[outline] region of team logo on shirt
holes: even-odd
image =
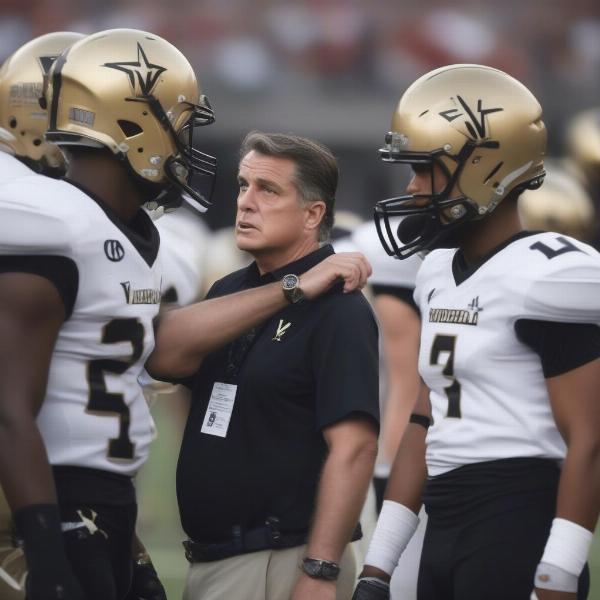
[[[127,304],[160,304],[161,300],[161,289],[143,288],[145,289],[135,289],[131,287],[131,283],[129,282],[121,282],[121,285],[124,291]]]
[[[291,322],[285,323],[284,323],[283,319],[281,319],[278,326],[275,334],[271,341],[275,341],[280,342],[282,337],[287,331],[291,325]]]
[[[429,310],[429,322],[438,323],[446,323],[468,325],[476,326],[478,323],[479,313],[484,310],[479,304],[479,296],[476,296],[468,305],[468,310],[455,309],[433,308]]]
[[[117,240],[106,240],[104,243],[104,251],[107,258],[112,262],[118,262],[123,259],[125,253],[122,244]]]

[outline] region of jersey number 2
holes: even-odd
[[[448,411],[446,416],[452,418],[461,418],[460,401],[461,385],[454,377],[454,360],[456,336],[436,335],[431,348],[430,361],[430,365],[440,365],[439,361],[441,353],[449,353],[442,372],[445,377],[451,379],[452,383],[450,386],[444,388],[448,401]]]
[[[129,409],[124,400],[123,394],[108,392],[104,378],[106,373],[121,375],[127,371],[141,356],[143,352],[144,328],[141,322],[135,318],[118,318],[107,323],[103,329],[101,341],[104,344],[113,344],[123,342],[131,342],[133,350],[131,355],[127,360],[107,359],[97,359],[89,362],[87,371],[89,386],[89,395],[87,409],[92,412],[107,413],[119,417],[119,436],[109,440],[108,457],[114,459],[134,459],[134,446],[129,437],[130,415]]]

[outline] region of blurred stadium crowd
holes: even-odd
[[[414,0],[308,0],[301,2],[290,0],[107,0],[2,0],[0,7],[0,61],[26,40],[51,30],[71,30],[85,33],[115,27],[133,27],[155,32],[178,46],[194,65],[204,89],[217,109],[217,125],[205,133],[221,163],[215,208],[207,217],[212,228],[232,223],[233,203],[220,201],[235,198],[236,147],[248,129],[292,131],[302,135],[314,135],[334,148],[339,158],[343,175],[339,194],[340,204],[367,217],[374,199],[387,195],[391,182],[384,180],[376,150],[382,143],[381,117],[388,114],[401,91],[418,75],[440,65],[456,62],[477,62],[497,67],[519,78],[534,91],[544,107],[551,154],[562,153],[565,125],[575,112],[598,103],[600,96],[600,4],[590,0],[541,0],[492,2],[488,0],[433,0],[425,3]]]
[[[222,0],[217,3],[204,0],[82,0],[76,3],[66,0],[3,0],[0,45],[0,58],[4,58],[19,44],[46,31],[64,29],[86,32],[115,27],[135,27],[152,31],[177,44],[201,74],[206,84],[235,92],[287,94],[286,86],[314,86],[320,95],[333,97],[353,87],[357,79],[382,93],[397,95],[398,88],[434,66],[456,62],[482,62],[512,73],[541,92],[543,104],[565,98],[564,92],[576,89],[578,93],[569,101],[574,107],[597,96],[600,83],[596,76],[600,67],[600,7],[590,0],[531,0],[526,3],[510,0],[500,3],[483,0],[465,0],[459,3],[437,0],[431,2],[374,0],[367,3],[356,0]]]

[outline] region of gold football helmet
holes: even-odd
[[[519,198],[519,214],[524,227],[530,230],[552,231],[564,234],[583,241],[589,240],[593,232],[595,220],[595,208],[591,197],[577,177],[555,161],[546,162],[545,166],[547,172],[543,187],[539,190],[526,190]]]
[[[194,70],[180,51],[168,42],[153,34],[131,29],[114,29],[93,34],[75,44],[58,58],[50,71],[45,97],[49,113],[49,124],[46,138],[58,145],[72,145],[96,148],[107,148],[128,165],[141,184],[155,184],[151,187],[157,194],[173,187],[189,196],[201,211],[209,206],[216,166],[215,158],[199,151],[194,144],[195,128],[214,123],[214,114],[206,97],[200,93]],[[203,178],[208,184],[208,192],[195,186],[195,177]]]
[[[578,113],[569,123],[566,133],[566,139],[567,153],[582,172],[587,181],[587,186],[592,190],[600,184],[600,106]]]
[[[426,197],[406,195],[378,202],[375,209],[375,219],[381,242],[389,255],[405,258],[417,252],[438,247],[463,224],[486,217],[505,198],[515,192],[540,187],[544,177],[543,159],[546,145],[546,132],[539,103],[526,87],[502,71],[480,65],[459,64],[439,68],[419,78],[404,93],[392,117],[392,125],[380,154],[385,162],[426,166],[430,169],[433,189],[434,165],[438,165],[448,180],[443,190]],[[392,230],[389,219],[395,216],[410,217],[402,220],[396,235]]]
[[[46,142],[43,137],[47,124],[47,112],[40,107],[39,100],[42,94],[43,80],[55,59],[67,48],[85,36],[79,33],[67,32],[55,32],[38,37],[24,45],[7,58],[0,69],[0,144],[27,163],[30,167],[43,172],[49,169],[61,169],[65,165],[62,155],[55,145]]]

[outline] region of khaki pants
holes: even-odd
[[[306,545],[292,548],[279,550],[267,550],[233,557],[218,561],[192,564],[189,570],[183,600],[289,600],[295,584],[301,572],[298,566],[305,555]],[[337,600],[348,600],[352,595],[356,579],[356,563],[352,546],[348,545],[340,563],[341,569],[337,584]]]

